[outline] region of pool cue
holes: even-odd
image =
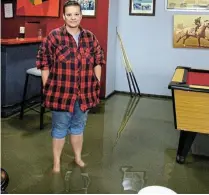
[[[128,62],[128,59],[125,53],[125,51],[123,47],[121,38],[120,38],[121,42],[121,47],[124,60],[125,58],[125,63],[128,68],[128,73],[130,77],[132,84],[132,85],[134,89],[135,95],[136,93],[136,88],[134,83],[132,74],[132,70]],[[120,35],[118,36],[120,37]]]
[[[118,34],[121,45],[122,52],[126,60],[126,65],[128,66],[129,72],[132,82],[133,87],[136,94],[136,89],[137,87],[138,93],[138,95],[140,95],[140,91],[138,85],[136,81],[136,79],[131,67],[129,60],[124,47],[123,44],[122,40],[119,34],[118,32]],[[135,87],[136,84],[136,88]]]
[[[126,66],[126,62],[124,56],[125,55],[122,55],[124,67],[125,67],[126,75],[128,82],[129,89],[130,91],[131,97],[133,97],[133,94],[130,82],[129,73],[128,67]]]
[[[122,52],[123,56],[123,57],[125,60],[125,64],[124,64],[126,68],[127,71],[128,69],[128,73],[131,79],[135,94],[137,93],[138,90],[138,95],[140,95],[140,91],[136,80],[135,76],[133,72],[129,61],[124,47],[123,44],[122,40],[117,30],[117,27],[116,29],[117,35],[120,42]],[[136,90],[137,87],[137,91]],[[130,86],[129,87],[130,89]]]
[[[129,75],[130,77],[130,70],[131,72],[130,68],[126,65],[126,60],[124,55],[122,53],[123,63],[126,71],[126,75],[128,82],[129,88],[131,96],[132,97],[133,97],[133,93],[132,90]],[[120,40],[120,35],[119,34],[117,30],[116,29],[117,35],[119,39]],[[121,44],[121,40],[120,42],[120,46]]]
[[[140,99],[139,97],[135,96],[134,96],[133,100],[132,97],[129,101],[127,108],[120,126],[117,133],[117,137],[113,146],[113,150],[117,144],[119,139],[120,139],[121,134],[125,128],[130,118],[134,112],[138,103]],[[130,106],[130,110],[129,108]]]
[[[126,64],[129,68],[130,71],[129,72],[131,78],[135,93],[136,93],[136,89],[137,87],[138,93],[139,96],[140,94],[140,92],[136,79],[131,67],[129,60],[124,47],[123,44],[122,40],[118,32],[119,39],[121,43],[121,47],[123,55],[124,55],[126,60]],[[136,84],[136,88],[135,87]]]

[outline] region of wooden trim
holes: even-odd
[[[209,89],[209,86],[205,86],[193,85],[189,85],[190,88],[205,89]]]
[[[184,77],[184,74],[185,70],[183,69],[176,69],[174,76],[173,74],[172,82],[182,82]]]

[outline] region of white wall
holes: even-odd
[[[108,38],[107,57],[106,78],[106,95],[104,96],[107,96],[112,93],[115,89],[115,85],[116,67],[116,44],[117,46],[116,28],[118,20],[117,15],[118,17],[118,0],[109,0],[109,4],[108,29]]]
[[[116,18],[115,13],[118,11],[117,25],[125,47],[127,54],[132,65],[132,67],[142,93],[162,95],[170,95],[170,91],[167,87],[171,79],[177,65],[185,66],[189,66],[197,68],[209,68],[209,50],[205,49],[198,49],[178,48],[180,49],[173,48],[173,44],[172,40],[173,36],[173,14],[198,14],[194,12],[171,12],[165,10],[165,0],[156,0],[156,13],[154,17],[146,16],[129,16],[129,0],[124,0],[118,1],[118,9],[115,9],[116,4],[115,0],[111,0],[109,20],[108,47],[107,76],[107,94],[114,89],[111,85],[111,84],[115,85],[115,90],[128,92],[129,90],[124,68],[122,62],[122,58],[119,42],[116,43],[116,57],[115,54],[115,28]],[[116,59],[116,72],[113,67],[115,60],[114,55]],[[115,83],[113,80],[114,74],[115,72]]]

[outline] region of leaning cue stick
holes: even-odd
[[[123,56],[124,60],[125,58],[125,63],[124,65],[128,71],[129,74],[131,79],[132,83],[135,93],[136,93],[136,89],[137,87],[138,95],[140,95],[140,91],[136,80],[135,76],[133,72],[128,58],[124,47],[123,44],[122,40],[117,30],[117,27],[116,29],[117,35],[119,39],[120,43]],[[130,89],[130,86],[129,87]]]
[[[133,97],[133,94],[130,82],[129,76],[129,72],[127,67],[128,66],[124,65],[125,67],[127,80],[128,80],[129,89],[131,94],[131,97]],[[125,60],[124,56],[123,55],[123,59],[125,65]]]
[[[129,63],[128,57],[127,56],[123,45],[122,40],[118,32],[117,32],[120,42],[122,52],[123,56],[123,57],[125,60],[125,66],[127,67],[128,73],[131,79],[132,85],[134,89],[135,95],[136,93],[136,87],[135,87],[132,75],[132,71],[131,67]]]
[[[118,32],[118,34],[121,45],[122,52],[126,60],[126,65],[128,66],[129,72],[131,78],[135,93],[136,93],[136,90],[135,85],[136,85],[138,92],[139,96],[140,95],[140,91],[137,83],[136,80],[135,76],[133,72],[128,58],[124,47],[123,44],[122,40],[119,34]]]
[[[124,67],[125,67],[126,75],[128,82],[129,88],[131,95],[132,98],[133,96],[133,94],[130,82],[129,74],[130,70],[129,69],[126,65],[126,61],[124,55],[122,55]],[[117,33],[118,35],[118,32]]]

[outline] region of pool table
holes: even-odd
[[[180,135],[178,148],[176,157],[176,161],[180,164],[183,164],[195,138],[198,132],[199,133],[209,134],[209,70],[197,69],[192,68],[188,67],[184,67],[178,66],[175,70],[174,74],[171,81],[168,86],[172,93],[173,111],[175,129],[180,130]]]

